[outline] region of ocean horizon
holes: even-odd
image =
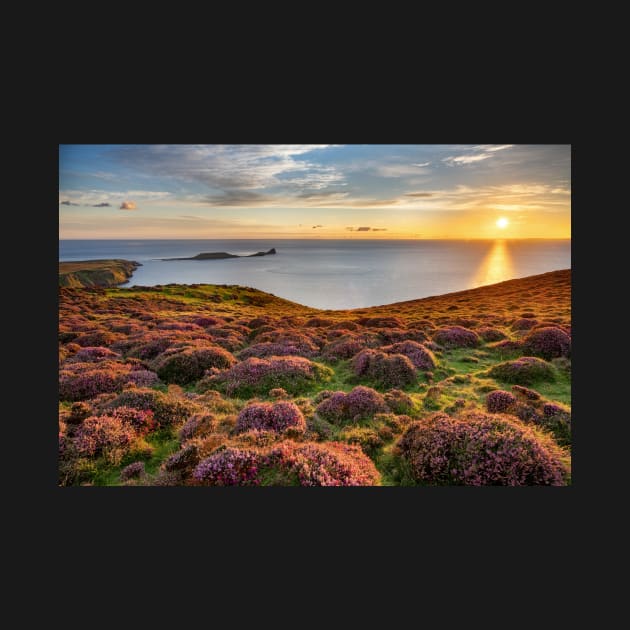
[[[291,239],[59,239],[59,261],[88,260],[115,258],[134,260],[142,264],[123,287],[175,284],[224,284],[249,286],[310,307],[333,310],[370,307],[454,292],[504,281],[571,267],[571,239],[472,239],[466,240],[444,239]],[[277,254],[261,257],[208,260],[161,261],[161,258],[191,257],[204,252],[226,252],[240,256],[267,250],[275,247]]]

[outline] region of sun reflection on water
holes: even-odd
[[[506,241],[501,239],[494,241],[491,249],[484,259],[476,272],[471,286],[475,287],[497,283],[513,278],[513,269],[511,256]]]

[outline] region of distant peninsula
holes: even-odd
[[[242,257],[256,257],[270,255],[274,255],[277,253],[274,247],[265,252],[259,252],[247,255],[237,255],[224,252],[220,252],[200,253],[193,257],[173,258],[164,258],[159,260],[165,261],[184,260],[205,260],[224,259]]]
[[[87,287],[113,287],[125,283],[142,263],[120,259],[103,259],[97,260],[59,262],[59,287],[70,287],[74,288]]]

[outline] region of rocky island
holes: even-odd
[[[124,283],[130,278],[137,267],[141,266],[141,263],[120,259],[103,259],[98,260],[59,262],[59,286],[76,288],[97,286],[106,287],[113,287]]]
[[[193,257],[171,258],[160,259],[164,261],[185,260],[203,260],[224,259],[242,257],[254,257],[270,255],[274,255],[277,253],[274,247],[265,252],[259,252],[247,255],[239,255],[222,252],[200,253]]]

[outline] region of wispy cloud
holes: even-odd
[[[486,160],[493,157],[496,153],[513,147],[515,145],[509,144],[502,145],[477,145],[470,147],[471,153],[455,156],[447,156],[441,160],[450,166],[459,165],[465,165],[472,164]]]
[[[343,180],[343,175],[334,168],[302,157],[332,145],[152,145],[123,147],[111,150],[108,155],[129,168],[153,175],[163,176],[176,180],[201,183],[212,189],[224,192],[289,187],[320,189]]]
[[[124,210],[136,210],[137,206],[135,202],[131,201],[123,201],[120,206],[119,209]]]
[[[375,173],[383,177],[390,177],[395,178],[407,176],[417,176],[427,173],[426,168],[429,164],[428,162],[426,163],[411,163],[387,164],[375,167]]]
[[[92,207],[111,207],[111,204],[106,202],[100,202],[102,203],[93,204]]]
[[[375,228],[368,226],[362,226],[358,227],[346,227],[345,229],[348,231],[366,232],[373,231],[375,232],[380,231],[387,231],[387,228]]]
[[[79,206],[80,204],[66,200],[62,200],[64,201],[59,201],[60,205],[71,206]]]

